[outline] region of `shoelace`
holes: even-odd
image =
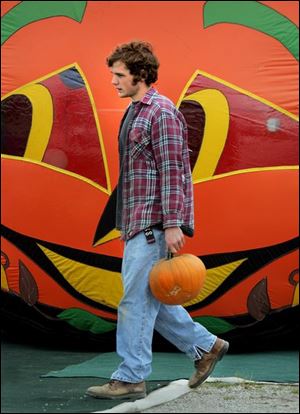
[[[114,386],[118,383],[120,383],[120,381],[112,379],[107,383],[112,387]]]

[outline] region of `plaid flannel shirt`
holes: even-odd
[[[140,102],[136,105],[133,119],[128,138],[125,145],[123,161],[123,182],[122,193],[123,205],[121,230],[123,239],[129,239],[142,230],[155,224],[162,223],[164,228],[182,226],[192,232],[194,227],[193,206],[193,190],[189,158],[186,123],[183,116],[169,99],[159,94],[152,86]]]

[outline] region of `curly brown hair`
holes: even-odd
[[[150,43],[142,41],[133,41],[117,46],[116,48],[106,60],[108,67],[112,67],[115,62],[120,61],[124,63],[133,77],[133,85],[142,80],[145,81],[146,85],[149,86],[157,80],[158,76],[159,61],[155,55],[154,55],[152,46]]]

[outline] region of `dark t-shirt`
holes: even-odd
[[[135,105],[139,102],[132,102],[128,109],[127,108],[127,113],[125,118],[122,124],[120,133],[119,138],[119,178],[117,188],[116,216],[116,228],[121,230],[122,214],[123,205],[122,198],[123,176],[123,162],[126,144],[127,139],[131,128],[135,110]]]

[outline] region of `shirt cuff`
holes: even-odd
[[[175,227],[179,227],[181,226],[183,222],[181,216],[181,214],[177,212],[178,213],[173,213],[165,214],[163,217],[163,228]]]

